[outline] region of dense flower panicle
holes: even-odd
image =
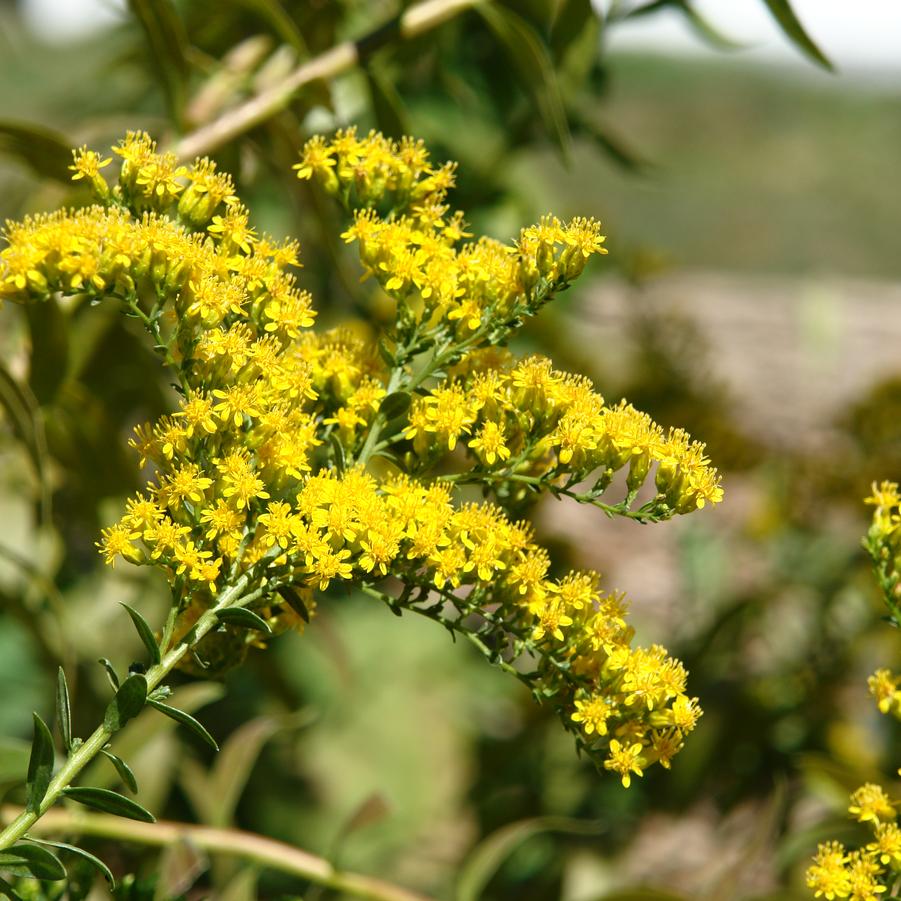
[[[878,901],[901,874],[901,832],[896,823],[896,802],[892,801],[880,786],[868,783],[851,794],[849,813],[859,822],[869,824],[874,840],[858,850],[848,851],[842,843],[833,841],[820,844],[814,861],[807,871],[807,885],[817,898],[834,899],[850,899],[854,901]]]
[[[252,607],[274,630],[301,627],[315,608],[315,595],[338,585],[361,585],[396,608],[413,609],[465,632],[495,661],[519,661],[518,673],[539,700],[553,704],[578,744],[627,785],[655,762],[667,767],[702,713],[696,699],[687,696],[685,669],[660,647],[634,648],[623,596],[602,591],[596,573],[556,574],[528,524],[515,518],[527,497],[544,489],[595,504],[617,471],[625,470],[628,497],[610,511],[652,520],[693,511],[722,499],[718,476],[699,445],[680,430],[665,431],[625,402],[607,405],[586,378],[558,371],[544,356],[517,359],[496,345],[581,273],[588,258],[605,252],[597,221],[546,217],[509,245],[467,234],[462,216],[444,203],[454,180],[454,165],[434,166],[421,142],[345,132],[306,144],[297,171],[338,196],[354,216],[345,238],[357,244],[364,270],[397,302],[397,326],[376,345],[347,328],[315,333],[312,297],[295,282],[298,248],[258,235],[229,178],[206,159],[184,167],[142,133],[130,133],[114,151],[122,160],[117,184],[109,186],[100,171],[110,161],[85,148],[75,153],[74,177],[91,184],[98,204],[8,224],[0,264],[0,298],[29,303],[60,294],[95,300],[112,297],[145,326],[180,382],[177,408],[156,422],[139,425],[130,444],[155,475],[98,542],[104,558],[162,567],[171,582],[180,636],[241,577],[259,588]],[[232,664],[256,637],[224,624],[201,649],[209,667]],[[459,483],[481,484],[494,502],[462,503]],[[651,482],[653,499],[638,511],[630,510],[638,491]],[[388,576],[404,588],[394,597],[378,585]],[[570,489],[588,479],[594,487],[580,496]]]

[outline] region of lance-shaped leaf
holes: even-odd
[[[57,722],[61,738],[64,746],[67,751],[71,749],[72,741],[71,714],[69,693],[65,673],[62,667],[58,667],[58,673],[56,699],[56,708]]]
[[[138,793],[138,787],[136,778],[133,772],[126,762],[120,757],[105,749],[100,752],[111,761],[123,783],[134,793]]]
[[[767,7],[783,32],[801,51],[817,64],[830,71],[834,70],[832,63],[810,37],[793,10],[788,0],[765,0]]]
[[[110,790],[92,787],[69,787],[62,790],[66,796],[89,808],[123,817],[150,823],[157,821],[152,814],[136,802],[116,792]]]
[[[202,724],[191,715],[179,709],[153,699],[148,699],[147,703],[156,710],[188,728],[215,751],[220,750],[217,742]]]
[[[484,19],[507,54],[520,80],[530,95],[550,137],[557,143],[564,157],[568,158],[571,139],[562,98],[551,58],[546,46],[533,26],[520,16],[505,7],[494,5],[482,4],[474,8]]]
[[[66,879],[67,875],[64,866],[54,854],[47,849],[30,842],[20,842],[9,849],[0,853],[0,870],[15,876],[26,876],[41,880],[56,881]]]
[[[110,683],[114,691],[118,691],[120,684],[118,676],[111,662],[106,658],[99,658],[98,661],[104,668]]]
[[[161,656],[159,647],[153,635],[151,628],[141,614],[127,604],[120,602],[130,616],[142,642],[147,650],[153,664],[156,665],[161,662]]]
[[[31,841],[39,845],[48,846],[62,850],[84,859],[90,863],[101,872],[109,884],[111,889],[114,890],[116,885],[115,879],[110,869],[104,862],[94,855],[79,847],[62,842],[45,839],[31,839]]]
[[[306,623],[310,623],[310,613],[300,594],[292,586],[284,585],[277,589],[278,594],[282,597],[295,613],[297,613]]]
[[[142,674],[134,673],[125,680],[108,706],[104,716],[104,729],[111,733],[119,731],[123,726],[143,709],[147,698],[147,680]]]
[[[34,733],[27,774],[26,791],[26,809],[31,812],[38,812],[51,780],[54,760],[54,750],[52,736],[47,726],[38,714],[34,712]]]
[[[260,616],[245,608],[235,607],[237,608],[226,608],[217,612],[217,617],[221,623],[235,626],[240,628],[256,630],[268,634],[272,634],[269,626]]]
[[[71,173],[68,168],[72,161],[72,149],[64,136],[42,126],[29,123],[2,120],[0,124],[0,154],[14,157],[28,166],[38,175],[69,184],[71,180]]]

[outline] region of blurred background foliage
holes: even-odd
[[[599,215],[608,225],[610,260],[526,332],[519,349],[547,351],[560,366],[588,372],[609,397],[625,396],[663,423],[688,427],[727,475],[723,509],[665,528],[606,522],[590,511],[559,512],[552,500],[539,511],[539,530],[561,559],[596,567],[632,597],[641,642],[660,641],[684,659],[707,715],[670,773],[655,773],[626,792],[573,755],[569,740],[519,687],[425,621],[395,618],[360,596],[332,596],[304,636],[284,636],[218,684],[184,680],[179,704],[197,714],[224,746],[217,759],[163,718],[143,715],[125,730],[117,747],[139,776],[142,804],[163,817],[256,831],[439,898],[533,901],[805,899],[800,876],[819,839],[854,834],[842,811],[846,791],[890,768],[901,727],[880,718],[864,692],[866,674],[898,657],[860,547],[868,484],[901,472],[901,383],[893,349],[899,336],[899,204],[887,202],[901,136],[897,91],[756,69],[731,59],[691,60],[608,52],[607,38],[624,20],[676,10],[708,42],[727,44],[686,0],[605,4],[603,13],[584,0],[511,0],[461,8],[438,27],[406,40],[389,0],[132,0],[121,24],[83,41],[46,46],[25,29],[13,4],[0,7],[0,214],[12,218],[86,200],[65,171],[73,145],[107,146],[129,129],[144,128],[169,145],[271,87],[342,40],[366,36],[358,66],[300,90],[284,109],[214,151],[263,231],[301,238],[304,280],[328,324],[354,316],[378,323],[386,310],[344,249],[333,208],[289,169],[307,136],[351,124],[424,137],[436,158],[461,161],[455,203],[479,231],[506,238],[543,213]],[[76,723],[95,721],[109,694],[98,656],[124,667],[141,654],[120,600],[158,622],[164,584],[144,570],[102,571],[92,543],[141,479],[126,443],[132,426],[167,409],[170,391],[144,338],[112,310],[68,304],[0,310],[2,429],[0,503],[0,789],[16,802],[33,709],[51,715],[55,667],[63,662],[74,690]],[[164,852],[98,838],[91,840],[118,872],[137,874],[120,898],[327,898],[303,881],[177,845]],[[765,3],[811,67],[829,65],[784,0]],[[114,784],[110,768],[92,774],[93,785]]]

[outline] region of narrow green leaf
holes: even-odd
[[[115,879],[109,867],[101,860],[94,855],[79,847],[62,842],[45,839],[37,839],[35,838],[30,840],[40,845],[47,845],[73,854],[89,862],[97,868],[103,875],[109,884],[111,889],[114,890],[116,885]]]
[[[217,612],[217,617],[221,623],[223,623],[246,629],[251,629],[262,632],[266,634],[272,634],[271,629],[268,625],[260,616],[245,608],[235,607],[237,608],[226,608]]]
[[[14,157],[32,169],[36,174],[68,184],[72,181],[68,167],[72,162],[72,150],[64,136],[43,126],[30,123],[0,120],[0,154]]]
[[[148,46],[148,50],[160,77],[171,113],[176,122],[181,121],[185,95],[185,88],[189,70],[185,50],[187,42],[183,24],[170,0],[129,0],[129,7],[143,29]]]
[[[834,71],[834,66],[807,33],[791,6],[789,0],[764,0],[771,14],[785,35],[805,54],[814,62],[829,71]]]
[[[191,715],[179,709],[153,699],[148,699],[147,704],[192,731],[215,751],[220,750],[217,742],[202,724]]]
[[[381,403],[379,409],[380,414],[387,420],[391,420],[406,413],[411,406],[412,398],[410,392],[404,391],[396,391],[386,396]]]
[[[66,879],[67,875],[64,866],[54,854],[45,848],[30,842],[19,842],[9,849],[0,853],[0,870],[19,876],[30,876],[40,880],[57,881]]]
[[[549,135],[559,147],[564,158],[568,159],[571,138],[562,98],[551,58],[547,47],[534,27],[521,17],[507,8],[488,4],[480,4],[474,8],[483,18],[507,54],[522,84],[530,95],[538,113]]]
[[[59,667],[58,672],[56,700],[56,707],[57,723],[64,746],[67,751],[71,750],[72,739],[70,700],[66,678],[63,668]]]
[[[136,778],[133,772],[126,762],[120,757],[105,749],[100,752],[113,764],[122,782],[134,793],[138,793],[138,787]]]
[[[136,802],[116,792],[105,789],[90,787],[68,787],[62,791],[68,797],[89,808],[140,821],[152,823],[156,821],[152,814]]]
[[[15,891],[11,884],[4,879],[0,877],[0,893],[4,893],[14,901],[24,901],[23,897]]]
[[[118,691],[120,684],[118,676],[110,661],[106,658],[99,658],[98,661],[104,668],[108,678],[114,690]]]
[[[372,104],[372,108],[378,129],[388,136],[394,138],[400,138],[410,133],[409,120],[403,101],[394,85],[384,74],[367,68],[365,74]]]
[[[715,27],[686,0],[678,0],[673,5],[683,14],[688,23],[701,38],[715,48],[728,51],[742,49],[745,45],[725,35]]]
[[[286,585],[278,587],[277,592],[288,604],[306,623],[310,623],[310,613],[300,594],[291,586]]]
[[[143,709],[147,696],[147,680],[142,674],[134,673],[125,680],[108,706],[104,716],[104,728],[109,732],[113,733],[120,730],[123,726]]]
[[[598,834],[603,828],[597,823],[561,817],[537,817],[512,823],[491,834],[478,845],[464,862],[458,876],[456,901],[478,901],[483,895],[484,889],[494,874],[515,848],[533,836],[547,832],[559,832],[588,835]]]
[[[51,780],[54,761],[54,750],[52,736],[47,726],[38,714],[33,713],[34,733],[27,773],[26,792],[26,809],[31,812],[38,812]]]
[[[573,42],[582,35],[586,26],[595,14],[591,4],[591,0],[563,0],[555,18],[551,32],[550,44],[554,59],[558,61],[562,59]]]
[[[161,656],[159,647],[148,624],[141,614],[127,604],[120,602],[128,613],[142,641],[150,656],[152,662],[155,666],[161,662]]]
[[[54,296],[40,303],[31,303],[24,306],[25,317],[28,324],[31,345],[29,362],[28,383],[39,404],[46,406],[54,401],[67,377],[70,340],[69,318]]]

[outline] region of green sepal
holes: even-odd
[[[40,845],[47,845],[73,854],[89,862],[99,870],[108,882],[111,890],[114,890],[116,886],[116,881],[110,869],[104,862],[94,855],[79,847],[62,842],[45,839],[39,839],[33,838],[29,840]]]
[[[119,816],[150,823],[156,822],[155,818],[150,812],[134,801],[114,791],[93,787],[69,787],[62,790],[66,796],[89,808]]]
[[[251,629],[272,635],[272,631],[268,624],[259,616],[246,608],[234,607],[236,608],[226,608],[217,612],[217,617],[221,623],[236,626],[240,628]]]
[[[143,709],[147,698],[147,681],[143,674],[136,673],[131,675],[124,681],[107,708],[104,717],[103,725],[105,730],[111,733],[117,732]]]
[[[37,845],[27,842],[19,842],[10,849],[0,852],[0,870],[16,876],[32,877],[39,880],[56,881],[67,879],[67,874],[65,868],[59,859],[50,851]]]
[[[72,742],[71,713],[70,700],[66,677],[63,668],[59,667],[58,672],[56,702],[57,722],[61,738],[64,746],[67,751],[71,750]]]
[[[114,766],[122,782],[134,793],[138,793],[138,786],[136,778],[132,770],[124,760],[106,749],[102,749],[101,752]]]
[[[158,665],[161,661],[161,656],[159,647],[148,624],[141,614],[127,604],[120,602],[121,606],[127,611],[142,641],[150,656],[151,660],[154,665]]]
[[[51,780],[54,761],[54,749],[52,736],[47,726],[38,714],[33,713],[34,733],[27,772],[26,793],[26,809],[30,812],[37,813],[44,798]]]
[[[215,751],[219,751],[219,747],[216,741],[203,725],[191,715],[181,710],[151,698],[146,702],[149,706],[188,728],[192,731]]]

